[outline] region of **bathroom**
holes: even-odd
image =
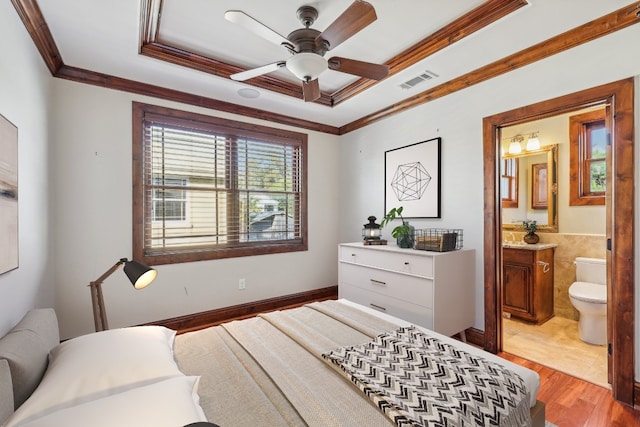
[[[537,311],[539,318],[528,318],[509,308],[510,301],[503,304],[503,347],[505,351],[605,387],[609,387],[607,380],[607,346],[591,344],[580,339],[578,324],[580,314],[570,299],[569,289],[576,280],[576,258],[583,257],[605,260],[606,254],[606,211],[603,194],[592,194],[590,202],[599,204],[586,204],[570,194],[579,193],[570,177],[578,167],[571,165],[571,157],[576,158],[576,153],[571,153],[570,134],[580,132],[579,123],[598,123],[592,129],[594,153],[604,146],[604,107],[581,110],[503,128],[501,134],[504,157],[501,163],[501,183],[503,238],[504,271],[503,294],[509,299],[509,292],[505,286],[509,279],[507,251],[523,250],[525,231],[522,226],[523,221],[536,221],[539,242],[531,247],[546,249],[550,256],[544,259],[532,258],[542,267],[534,272],[540,275],[551,274],[552,278],[547,277],[549,290],[535,296],[545,300],[536,302],[526,293],[516,294],[515,299],[528,299],[539,305]],[[601,171],[595,163],[590,169],[595,175]],[[541,149],[532,146],[531,139],[537,139]],[[511,153],[515,145],[521,148],[521,154]]]

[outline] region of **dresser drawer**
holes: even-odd
[[[429,329],[433,329],[433,312],[431,309],[377,293],[356,287],[347,284],[341,283],[339,287],[339,297],[344,298],[379,311]]]
[[[400,272],[407,274],[412,274],[430,278],[433,277],[433,257],[428,255],[419,255],[412,253],[409,249],[402,251],[390,251],[356,247],[342,246],[340,249],[340,260],[360,265],[373,266],[377,268]]]
[[[383,270],[345,263],[341,263],[339,282],[364,289],[368,291],[374,292],[400,300],[406,301],[429,308],[433,308],[433,280],[405,275]]]

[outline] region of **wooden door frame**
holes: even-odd
[[[610,256],[611,300],[607,303],[616,308],[608,318],[612,333],[609,339],[612,350],[611,356],[613,371],[612,392],[615,400],[634,405],[634,325],[635,321],[634,230],[634,82],[633,77],[483,118],[484,196],[484,213],[485,217],[484,246],[485,350],[494,353],[502,350],[501,286],[502,276],[502,232],[501,203],[498,186],[500,147],[500,128],[534,120],[545,118],[595,105],[611,105],[613,120],[611,143],[613,181],[608,183],[612,198],[612,226],[610,232],[612,242]]]

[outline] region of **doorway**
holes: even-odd
[[[500,176],[501,182],[503,251],[502,286],[502,351],[509,353],[609,389],[606,329],[588,329],[589,334],[581,340],[578,325],[580,314],[571,299],[569,289],[577,279],[576,258],[606,259],[606,209],[603,191],[605,182],[607,135],[604,106],[597,106],[501,128],[502,151]],[[535,221],[539,244],[525,244],[523,221]],[[580,190],[574,181],[585,182],[585,189],[591,190],[590,199],[574,201],[572,195]],[[587,152],[588,148],[595,165],[588,168],[580,167],[578,154]],[[600,328],[606,328],[606,305],[601,305],[602,319]],[[606,277],[589,280],[606,285]],[[585,146],[583,150],[577,150],[580,139]],[[546,171],[544,180],[539,178],[540,170]],[[598,286],[605,296],[606,286]]]
[[[634,81],[630,78],[484,118],[483,123],[484,185],[485,196],[484,265],[485,287],[485,350],[496,353],[502,350],[502,286],[502,220],[500,192],[497,187],[499,170],[500,148],[500,128],[578,110],[591,106],[609,105],[611,125],[611,179],[606,183],[611,202],[607,204],[607,263],[609,267],[608,276],[608,360],[613,398],[633,406],[634,400],[634,306],[635,302],[634,295],[634,160],[633,148],[634,132]]]

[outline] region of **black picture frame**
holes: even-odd
[[[385,213],[395,207],[403,207],[402,217],[407,218],[441,218],[441,138],[437,137],[409,145],[385,151]]]

